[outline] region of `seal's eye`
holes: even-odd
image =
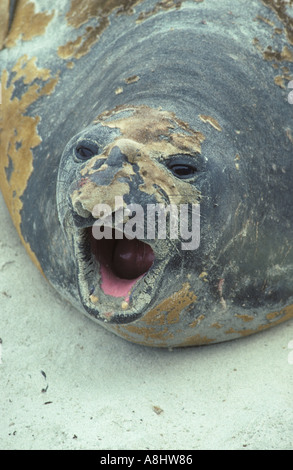
[[[195,174],[196,169],[190,166],[186,165],[180,165],[176,164],[178,165],[174,165],[170,168],[174,175],[178,177],[183,179],[185,178],[189,178]]]
[[[192,178],[195,174],[197,172],[197,168],[193,162],[185,161],[181,161],[176,159],[173,161],[169,162],[168,167],[169,169],[177,178],[184,179]]]
[[[99,150],[97,146],[93,144],[87,143],[81,143],[83,144],[78,144],[78,145],[75,150],[76,155],[78,159],[83,160],[87,160],[94,156],[98,154]]]

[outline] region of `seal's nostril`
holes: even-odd
[[[118,146],[114,146],[111,150],[111,151],[107,159],[107,162],[108,166],[117,166],[118,169],[121,166],[121,162],[126,161],[126,157]]]

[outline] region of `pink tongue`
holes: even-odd
[[[123,279],[135,279],[149,270],[154,260],[154,253],[150,246],[136,239],[132,240],[124,239],[116,241],[116,243],[112,259],[113,265],[113,269],[117,276]]]

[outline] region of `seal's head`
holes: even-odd
[[[222,129],[218,121],[210,116],[200,115],[187,123],[172,112],[143,105],[122,105],[103,113],[69,141],[62,155],[59,170],[57,190],[59,218],[74,257],[78,289],[83,311],[115,332],[134,342],[159,346],[174,346],[202,344],[235,338],[272,325],[277,311],[281,319],[291,314],[286,309],[293,292],[289,274],[291,266],[287,251],[282,268],[279,267],[281,243],[276,250],[275,239],[280,236],[279,225],[270,223],[278,208],[279,221],[286,220],[289,205],[281,203],[281,195],[272,190],[279,182],[278,178],[262,180],[262,194],[259,194],[258,175],[269,174],[266,152],[258,150],[258,159],[243,142],[242,150],[246,155],[246,160],[241,162],[234,148],[235,144]],[[291,235],[288,223],[282,234],[285,248]],[[204,135],[201,131],[209,123],[213,133]]]
[[[195,217],[198,227],[198,207],[201,197],[196,183],[204,169],[204,162],[201,156],[201,144],[204,140],[203,134],[192,129],[184,122],[176,118],[173,113],[144,106],[123,106],[102,114],[88,127],[70,140],[63,153],[58,180],[58,199],[59,217],[75,256],[78,274],[77,279],[81,301],[86,312],[98,319],[109,322],[128,323],[144,315],[156,300],[163,279],[168,278],[170,291],[176,289],[181,272],[188,261],[190,249],[198,248],[198,233],[191,234],[190,225]],[[192,246],[188,246],[187,239]]]

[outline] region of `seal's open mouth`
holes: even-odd
[[[108,239],[96,240],[91,233],[90,237],[91,243],[91,251],[100,265],[101,283],[101,289],[107,295],[115,297],[122,297],[126,298],[130,290],[141,277],[148,272],[154,262],[155,256],[151,246],[137,239],[129,240],[123,235],[121,239]]]
[[[91,226],[75,227],[73,238],[75,255],[78,268],[78,284],[81,300],[86,312],[97,319],[110,322],[125,323],[133,321],[141,315],[154,298],[154,293],[158,287],[167,261],[156,255],[151,243],[135,239],[130,240],[121,233],[118,239],[114,237],[114,229],[112,239],[96,240],[93,235]],[[85,219],[82,225],[86,225]]]

